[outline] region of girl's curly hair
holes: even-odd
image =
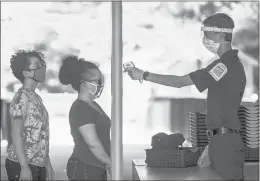
[[[10,60],[11,65],[10,66],[12,70],[13,75],[22,83],[24,82],[24,78],[23,73],[24,70],[29,67],[30,63],[28,60],[28,57],[36,57],[40,59],[40,61],[44,61],[44,54],[40,52],[33,50],[19,50],[13,55],[12,56]]]

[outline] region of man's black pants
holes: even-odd
[[[216,135],[210,138],[209,149],[209,156],[211,164],[212,169],[216,172],[225,180],[243,180],[243,171],[245,160],[245,147],[241,137],[239,133],[225,133],[227,134],[222,134]]]

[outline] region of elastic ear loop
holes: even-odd
[[[96,89],[95,92],[99,91],[98,90],[97,85],[87,81],[83,81],[86,82],[89,84],[94,85]],[[94,93],[90,90],[89,90],[94,96],[96,94]]]

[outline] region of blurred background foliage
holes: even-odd
[[[88,60],[92,60],[98,62],[106,71],[109,75],[110,68],[111,38],[111,20],[110,5],[102,6],[108,2],[48,2],[42,3],[25,15],[26,11],[21,7],[21,3],[17,6],[15,2],[5,2],[2,6],[1,15],[1,25],[3,39],[2,48],[4,53],[1,55],[2,71],[2,77],[11,74],[9,66],[9,60],[12,53],[20,48],[31,48],[45,53],[48,69],[46,79],[46,83],[40,85],[39,89],[44,90],[50,93],[69,92],[73,92],[72,88],[60,85],[57,78],[60,61],[60,57],[70,53],[76,55],[82,56]],[[248,10],[248,14],[244,14],[243,21],[235,26],[239,27],[234,36],[234,40],[233,44],[242,50],[257,61],[259,61],[259,35],[258,2],[215,2],[165,2],[143,3],[142,7],[140,3],[133,3],[127,2],[123,3],[124,9],[124,23],[131,23],[140,28],[152,33],[156,26],[156,20],[151,19],[151,21],[145,22],[140,25],[134,21],[128,22],[130,14],[128,13],[132,8],[136,10],[141,9],[145,14],[150,15],[160,12],[162,17],[170,15],[172,21],[180,20],[184,23],[195,22],[200,23],[206,17],[211,15],[219,11],[223,11],[227,12]],[[11,77],[8,81],[5,77],[1,84],[6,86],[8,90],[12,92],[15,90],[15,85],[19,82]],[[142,43],[132,42],[132,51],[138,51],[144,48]],[[259,84],[258,66],[254,71],[254,84],[257,89]],[[131,44],[131,39],[125,36],[124,41],[124,46]],[[32,28],[38,29],[36,35],[29,34]],[[19,26],[28,27],[23,30],[19,29]],[[122,31],[132,31],[126,28]],[[23,36],[26,31],[28,36]],[[19,13],[25,13],[20,17]],[[34,20],[29,21],[29,17]],[[35,21],[35,25],[30,23]],[[19,19],[23,17],[28,19]],[[95,37],[92,36],[95,31]],[[160,41],[157,45],[160,46]],[[127,9],[126,7],[132,5]],[[98,25],[98,27],[92,27]],[[151,34],[152,36],[157,34]],[[13,37],[11,41],[10,37]]]

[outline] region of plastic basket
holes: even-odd
[[[145,149],[146,153],[146,161],[147,166],[152,167],[166,167],[179,168],[195,166],[197,165],[197,162],[201,153],[201,148],[195,148],[181,147],[183,148],[179,148],[179,150],[161,150],[149,149]]]
[[[252,148],[246,147],[245,154],[245,161],[248,162],[258,162],[259,160],[259,148]]]

